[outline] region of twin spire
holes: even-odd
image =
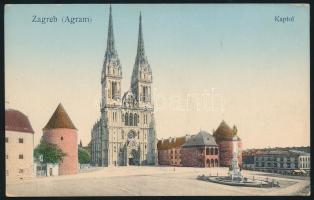
[[[139,22],[139,26],[138,41],[137,53],[136,60],[140,61],[141,60],[146,58],[145,55],[144,42],[143,38],[142,25],[142,19],[141,14],[140,12]]]
[[[115,48],[115,43],[113,30],[112,13],[112,9],[110,4],[109,21],[108,31],[107,44],[106,55],[117,55],[117,52]],[[146,60],[144,45],[143,35],[142,28],[142,17],[140,12],[139,22],[139,26],[138,41],[137,53],[136,58],[136,62],[140,61],[144,59]]]
[[[113,29],[112,14],[112,9],[110,4],[109,24],[108,29],[107,45],[106,54],[108,54],[112,55],[116,54],[115,44],[114,37]]]

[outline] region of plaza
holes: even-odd
[[[91,168],[74,175],[69,175],[50,177],[35,178],[16,183],[6,185],[6,192],[7,196],[230,196],[228,195],[237,196],[282,195],[309,195],[310,177],[294,177],[262,172],[242,170],[244,176],[261,180],[271,180],[279,181],[280,187],[268,188],[235,187],[233,186],[223,185],[202,181],[195,179],[199,175],[216,175],[223,176],[227,175],[228,168],[205,168],[183,167],[141,166],[124,166],[120,167]]]

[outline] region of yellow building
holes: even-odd
[[[6,172],[6,183],[14,182],[33,177],[33,160],[34,138],[34,132],[32,127],[27,116],[18,110],[9,109],[5,111],[5,152],[6,160],[5,164]]]

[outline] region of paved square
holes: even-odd
[[[76,175],[72,175],[64,176],[35,178],[31,180],[25,180],[21,183],[7,184],[6,190],[7,196],[183,196],[211,196],[239,195],[243,196],[254,195],[309,195],[309,192],[304,193],[304,190],[310,185],[310,181],[309,177],[285,177],[274,174],[260,172],[243,170],[243,175],[249,178],[261,179],[265,180],[267,176],[269,180],[274,179],[280,183],[281,188],[260,188],[238,187],[223,185],[197,180],[196,177],[203,174],[208,175],[227,175],[228,168],[201,168],[175,167],[145,166],[129,166],[127,167],[118,167],[94,168]]]

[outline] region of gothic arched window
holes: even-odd
[[[129,120],[129,125],[132,126],[133,126],[133,115],[134,114],[130,113]]]
[[[111,94],[112,92],[111,96],[112,94],[112,98],[115,98],[117,94],[117,83],[113,81],[112,83]]]
[[[209,155],[209,148],[206,148],[206,155]]]
[[[137,114],[134,114],[134,126],[137,126],[138,121],[137,123],[138,118]]]
[[[214,155],[214,149],[212,147],[210,150],[210,155]]]
[[[126,113],[125,116],[125,125],[128,126],[128,113]]]

